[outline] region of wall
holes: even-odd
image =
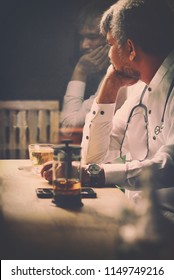
[[[71,59],[74,49],[74,31],[73,27],[78,11],[85,3],[90,1],[84,0],[21,0],[3,0],[0,13],[1,19],[1,45],[2,51],[0,92],[0,99],[57,99],[62,100],[66,86],[66,84],[69,79],[71,71]]]

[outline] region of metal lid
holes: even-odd
[[[72,140],[68,139],[64,140],[62,140],[61,143],[63,144],[54,145],[53,150],[54,148],[54,155],[57,155],[58,152],[63,151],[66,153],[69,153],[67,154],[74,152],[74,153],[76,152],[80,152],[81,148],[81,146],[76,144],[71,144],[72,142]]]

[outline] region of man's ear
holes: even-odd
[[[135,46],[132,40],[128,39],[127,42],[128,51],[129,55],[129,60],[132,61],[135,59],[136,55],[136,51]]]

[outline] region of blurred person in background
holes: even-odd
[[[102,79],[104,75],[109,64],[108,53],[109,48],[104,37],[100,34],[99,29],[99,25],[101,17],[104,11],[117,1],[109,0],[100,0],[98,1],[94,1],[83,8],[80,13],[79,17],[77,21],[77,32],[78,38],[77,38],[79,46],[79,52],[80,56],[76,64],[70,80],[67,86],[67,89],[63,101],[61,116],[61,126],[66,128],[67,127],[83,127],[85,120],[86,115],[90,110],[94,99],[96,95]],[[117,102],[117,109],[123,104],[126,98],[126,90],[122,90],[119,98],[119,102]]]

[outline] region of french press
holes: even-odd
[[[81,165],[80,167],[81,159],[81,147],[78,145],[72,145],[72,140],[64,140],[59,146],[54,146],[53,175],[53,187],[54,203],[58,206],[64,208],[78,208],[82,206],[81,197]]]

